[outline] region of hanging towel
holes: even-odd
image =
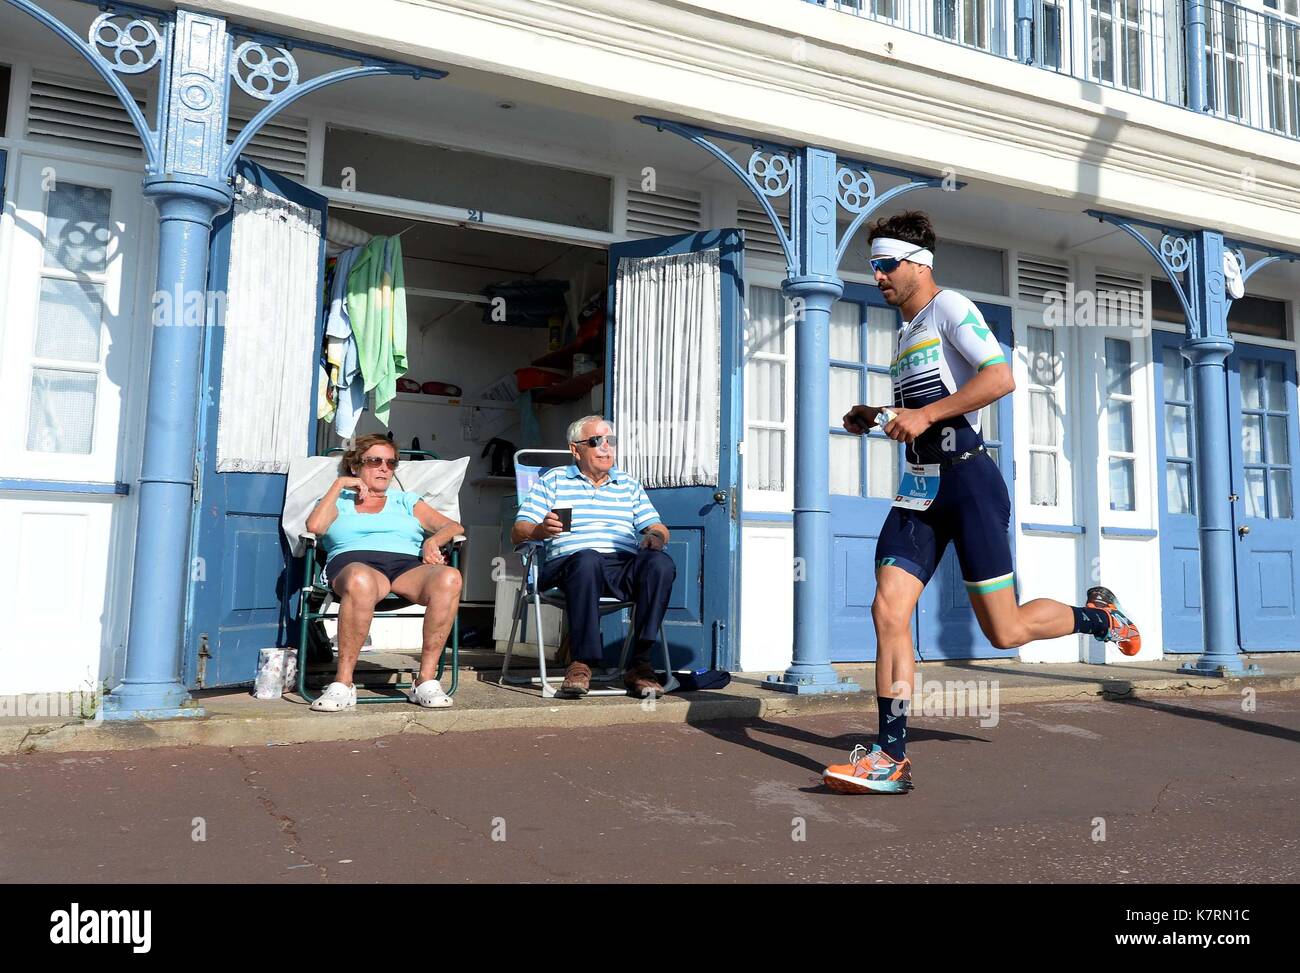
[[[318,364],[317,401],[317,419],[328,422],[333,418],[335,410],[334,403],[329,399],[330,377],[325,368]]]
[[[358,349],[349,311],[348,284],[350,273],[363,248],[356,247],[342,253],[338,258],[330,294],[329,306],[325,329],[326,339],[326,355],[333,390],[334,422],[336,433],[344,439],[352,437],[366,402],[366,388],[360,365]]]
[[[393,237],[376,237],[362,248],[348,277],[347,292],[348,309],[366,392],[375,391],[375,415],[386,426],[389,422],[389,406],[396,394],[396,380],[407,371],[406,342],[406,308],[400,239]]]

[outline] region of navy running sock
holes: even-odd
[[[889,698],[877,696],[879,722],[878,743],[882,750],[895,760],[900,761],[905,757],[908,714],[910,710],[910,700]]]
[[[1097,638],[1104,638],[1110,629],[1110,620],[1106,612],[1100,609],[1084,607],[1072,607],[1071,609],[1074,614],[1074,633],[1090,634]]]

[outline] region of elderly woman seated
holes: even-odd
[[[448,707],[452,702],[436,679],[438,664],[456,614],[462,582],[459,572],[447,563],[441,548],[464,530],[460,525],[434,510],[417,494],[390,488],[398,465],[397,449],[386,437],[372,434],[358,437],[339,465],[341,474],[309,515],[305,527],[319,538],[328,557],[323,577],[339,599],[337,671],[334,680],[310,708],[333,713],[356,706],[354,669],[378,603],[391,592],[425,607],[421,665],[413,690],[413,701],[425,708]]]

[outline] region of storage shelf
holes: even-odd
[[[589,393],[594,386],[604,381],[604,369],[598,368],[592,371],[574,377],[563,382],[548,386],[534,391],[533,401],[540,404],[558,404],[574,401]]]
[[[602,334],[547,353],[532,362],[534,366],[543,367],[560,368],[571,371],[574,355],[579,354],[596,354],[603,358],[603,354],[605,342]]]
[[[483,399],[460,396],[428,395],[421,393],[397,392],[395,401],[447,406],[487,408],[513,411],[517,409],[517,402],[489,399]]]

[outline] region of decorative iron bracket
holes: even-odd
[[[1117,227],[1138,241],[1155,259],[1170,282],[1184,310],[1191,335],[1207,335],[1196,311],[1197,303],[1193,296],[1199,284],[1200,271],[1192,257],[1195,247],[1196,231],[1095,210],[1086,210],[1085,214]],[[1236,240],[1223,239],[1223,249],[1236,260],[1243,285],[1257,272],[1272,264],[1283,261],[1300,262],[1300,254]],[[1139,232],[1139,227],[1154,230],[1162,234],[1158,247]],[[1248,264],[1245,254],[1248,249],[1263,255]],[[1225,307],[1231,307],[1232,297],[1224,295]]]
[[[751,193],[775,230],[792,277],[808,274],[835,276],[851,241],[864,222],[879,209],[903,194],[922,188],[945,187],[945,180],[862,160],[839,158],[827,150],[796,146],[649,116],[637,116],[635,120],[679,135],[708,152],[734,174]],[[728,141],[750,146],[754,150],[744,166],[716,142]],[[899,176],[909,181],[879,194],[872,173]],[[788,232],[771,202],[793,193]],[[842,235],[837,233],[834,206],[853,216]],[[822,197],[806,207],[795,203],[810,194]],[[818,244],[829,232],[830,248]],[[953,182],[951,189],[962,189],[966,183]],[[833,171],[833,182],[822,177]],[[805,208],[814,218],[805,220]],[[827,191],[833,189],[833,201]]]
[[[230,179],[238,155],[270,120],[295,101],[332,84],[361,77],[387,75],[442,79],[445,71],[378,58],[332,46],[273,35],[180,8],[173,12],[112,0],[81,0],[101,8],[84,37],[32,0],[4,0],[56,33],[90,64],[120,102],[141,140],[147,176],[175,175],[224,182]],[[228,86],[231,80],[250,96],[266,104],[228,145]],[[150,126],[121,76],[146,75],[158,68],[155,124]],[[303,81],[293,52],[297,48],[361,63]]]

